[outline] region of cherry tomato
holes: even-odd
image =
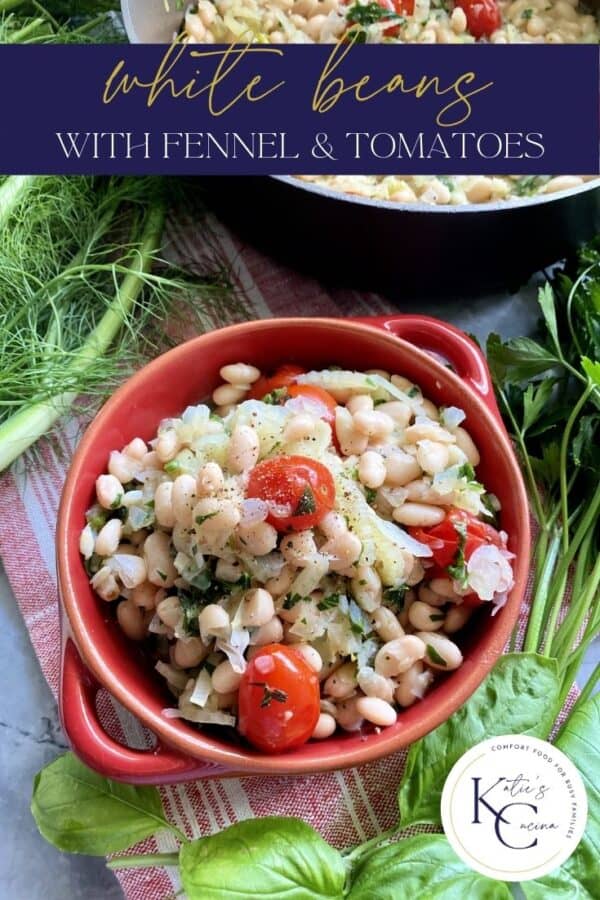
[[[306,372],[303,368],[294,364],[282,364],[271,377],[262,375],[253,385],[247,396],[250,399],[260,400],[273,391],[287,386],[293,383],[297,376]]]
[[[477,39],[490,36],[500,27],[502,20],[500,11],[495,0],[456,0],[456,4],[465,12],[467,20],[467,28],[471,35]]]
[[[291,398],[301,397],[311,401],[316,404],[321,408],[319,417],[325,421],[333,427],[335,420],[335,415],[337,406],[337,402],[331,394],[319,386],[306,384],[292,384],[287,387],[287,394]]]
[[[260,648],[250,661],[242,677],[238,693],[239,713],[239,731],[257,748],[268,753],[290,750],[306,742],[312,735],[320,714],[320,692],[318,678],[299,651],[290,646],[279,644],[271,644]]]
[[[279,531],[302,530],[314,527],[333,507],[335,499],[335,487],[331,473],[323,464],[315,460],[298,455],[271,458],[258,463],[250,473],[246,496],[269,501],[278,508],[271,510],[266,520]]]
[[[476,549],[489,543],[501,548],[503,543],[496,529],[467,512],[459,509],[450,509],[444,521],[438,525],[427,529],[417,528],[408,528],[412,536],[432,549],[434,566],[426,571],[430,579],[448,576],[447,568],[455,563],[457,554],[461,541],[461,536],[458,528],[466,527],[466,536],[463,548],[464,558],[468,561]],[[467,606],[473,608],[483,603],[476,593],[472,593],[464,596],[463,603]]]

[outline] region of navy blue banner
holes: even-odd
[[[316,45],[174,46],[2,46],[0,53],[1,102],[4,126],[0,148],[0,171],[7,173],[103,173],[242,174],[290,173],[501,174],[599,173],[599,50],[595,46],[493,45],[432,46]]]

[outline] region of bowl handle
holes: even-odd
[[[450,324],[429,316],[402,314],[391,314],[386,316],[370,317],[353,317],[352,321],[382,329],[426,351],[431,351],[440,355],[450,363],[457,375],[479,394],[489,410],[502,425],[502,420],[495,398],[491,377],[484,355],[475,342],[459,329]]]
[[[138,750],[125,747],[106,734],[98,718],[95,701],[100,686],[83,662],[71,638],[66,638],[62,663],[62,685],[60,695],[60,711],[63,728],[74,751],[86,765],[108,778],[135,784],[153,784],[174,783],[209,777],[217,777],[230,772],[225,768],[185,756],[177,751],[158,742],[154,748],[147,750]]]

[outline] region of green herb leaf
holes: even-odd
[[[555,384],[555,379],[547,378],[538,383],[529,383],[523,395],[523,409],[522,424],[523,432],[526,432],[538,423],[539,418],[547,409]]]
[[[86,767],[71,753],[66,753],[37,773],[34,783],[31,810],[39,831],[46,840],[62,851],[101,856],[123,850],[161,829],[171,827],[165,818],[159,794],[155,787],[137,787],[106,779]]]
[[[491,333],[488,338],[486,351],[489,363],[495,378],[499,383],[506,381],[517,383],[553,369],[558,363],[557,357],[540,344],[527,337],[517,337],[503,343],[497,334]]]
[[[333,608],[337,607],[339,603],[340,598],[340,594],[334,593],[323,598],[317,605],[318,610],[322,611]]]
[[[596,386],[600,387],[600,362],[594,362],[586,356],[582,357],[581,364],[583,369],[590,379]]]
[[[288,396],[287,387],[281,387],[274,390],[262,397],[262,402],[271,405],[282,405],[287,400]]]
[[[458,858],[443,835],[439,834],[413,836],[367,854],[363,861],[359,860],[354,873],[348,900],[407,900],[419,898],[423,900],[463,900],[467,897],[471,900],[510,900],[512,895],[506,884],[488,878],[474,871]]]
[[[404,607],[404,600],[406,593],[408,590],[408,585],[404,584],[386,588],[383,593],[383,599],[384,605],[398,613],[402,611]]]
[[[411,746],[398,795],[402,827],[421,822],[440,824],[440,798],[445,779],[455,762],[471,747],[488,737],[500,734],[528,734],[546,739],[553,724],[559,687],[556,661],[534,654],[517,653],[504,655],[484,682],[464,705],[443,724],[424,738]]]
[[[293,515],[296,516],[300,516],[313,514],[316,510],[316,502],[313,490],[310,485],[306,484],[296,506]]]
[[[548,331],[551,337],[558,356],[562,355],[561,347],[558,334],[558,328],[554,296],[553,290],[548,282],[538,291],[538,302],[541,308]]]
[[[369,505],[373,505],[377,498],[377,490],[371,488],[365,487],[365,496],[366,500]]]
[[[521,883],[521,887],[528,900],[548,900],[554,898],[593,900],[598,896],[598,860],[600,853],[600,755],[598,751],[598,736],[600,732],[600,694],[596,694],[574,712],[562,733],[556,741],[556,746],[566,754],[579,770],[585,785],[588,801],[588,822],[583,838],[572,856],[557,870],[542,878]]]
[[[295,605],[303,599],[301,595],[296,593],[286,595],[283,605],[283,609],[288,610],[292,609]]]
[[[268,817],[240,822],[215,835],[182,846],[180,856],[180,867],[182,883],[189,900],[249,900],[253,897],[285,898],[289,900],[342,900],[344,893],[345,869],[341,855],[331,847],[310,827],[300,820],[292,818]]]
[[[431,644],[427,644],[426,649],[426,653],[431,662],[442,666],[447,667],[447,662]]]
[[[195,521],[197,525],[202,525],[206,521],[212,518],[218,514],[218,510],[204,515],[199,515],[195,517]]]

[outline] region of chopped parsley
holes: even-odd
[[[432,662],[443,667],[447,667],[447,663],[444,659],[431,644],[427,644],[426,651],[427,655]]]
[[[191,636],[195,636],[199,635],[199,626],[198,617],[203,605],[201,598],[196,590],[187,591],[179,588],[178,595],[183,614],[183,619],[182,626],[187,635]]]
[[[352,632],[357,635],[363,635],[369,632],[371,629],[363,612],[354,600],[350,600],[348,613],[349,615],[350,627]]]
[[[408,585],[404,584],[398,586],[386,588],[383,593],[384,604],[394,611],[399,612],[403,610],[404,606],[404,601],[405,595],[408,589]]]
[[[333,608],[339,606],[340,594],[334,593],[323,598],[317,605],[318,610],[322,611]]]
[[[94,575],[98,572],[102,565],[102,558],[93,552],[92,556],[84,561],[84,565],[87,573],[90,576]]]
[[[304,488],[293,514],[295,516],[309,515],[314,513],[316,510],[316,502],[314,493],[310,485],[306,484]]]
[[[533,9],[531,8],[527,8],[523,10],[521,14],[521,18],[527,21],[531,19],[533,15]]]
[[[421,395],[420,389],[417,386],[413,385],[407,392],[407,396],[411,398],[414,398]]]
[[[458,473],[458,477],[463,477],[467,479],[467,481],[471,481],[475,480],[475,471],[472,465],[467,462],[460,466]]]
[[[113,511],[121,507],[123,499],[123,493],[120,493],[111,504],[110,507]]]
[[[280,387],[282,388],[277,388],[262,397],[262,402],[271,405],[282,405],[287,400],[288,396],[287,387]]]
[[[266,682],[251,682],[249,686],[254,686],[263,688],[263,694],[261,700],[260,707],[263,708],[269,707],[273,700],[280,703],[285,703],[288,698],[287,692],[277,688],[270,688]]]
[[[95,531],[99,531],[107,521],[107,513],[104,511],[90,510],[86,515],[87,522]]]
[[[445,615],[442,613],[435,613],[437,614],[433,614],[429,615],[430,621],[435,622],[442,621],[445,619]]]
[[[453,580],[457,581],[461,587],[467,587],[468,575],[466,565],[466,561],[464,552],[467,538],[467,526],[466,522],[460,521],[454,521],[454,526],[459,538],[457,550],[452,564],[447,566],[446,570]]]
[[[162,580],[165,581],[167,580],[167,575],[163,571],[156,569],[157,573]]]
[[[288,610],[292,609],[295,605],[304,598],[299,594],[295,593],[296,594],[288,594],[285,599],[283,603],[283,609]]]
[[[365,487],[365,496],[366,500],[369,505],[373,505],[377,498],[377,490],[369,487]]]
[[[217,515],[217,511],[204,515],[200,515],[195,517],[196,524],[201,525],[207,520],[212,518]]]
[[[166,463],[165,463],[163,467],[164,471],[170,474],[180,473],[181,469],[180,463],[175,459],[174,459]]]

